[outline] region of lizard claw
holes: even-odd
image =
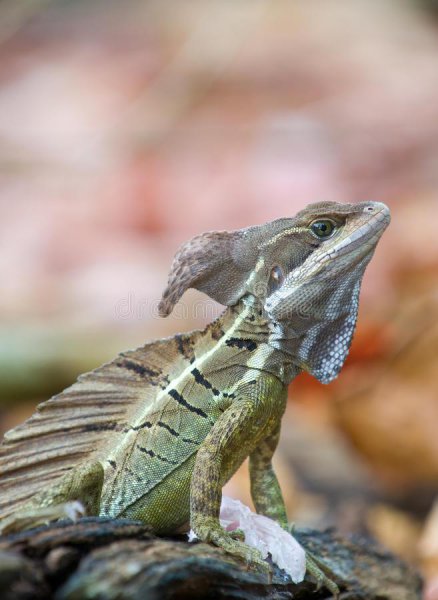
[[[236,530],[228,531],[228,532],[231,537],[235,540],[240,540],[238,541],[244,542],[245,540],[245,534],[243,530],[241,529],[234,529]]]
[[[306,551],[306,570],[316,581],[316,591],[318,591],[323,587],[329,590],[333,595],[334,600],[339,600],[339,596],[340,592],[339,588],[335,582],[326,575],[323,569],[319,566],[320,562],[318,561],[311,555]]]
[[[223,529],[219,523],[207,523],[198,524],[195,530],[197,537],[202,541],[212,543],[226,552],[231,555],[244,560],[248,568],[256,568],[267,575],[270,583],[272,580],[272,569],[269,563],[264,560],[260,551],[247,545],[243,542],[244,538],[244,532],[238,529],[230,532]]]

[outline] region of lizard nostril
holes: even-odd
[[[372,212],[374,211],[374,207],[373,206],[370,206],[366,207],[366,209],[368,212]]]

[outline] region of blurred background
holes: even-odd
[[[368,533],[421,569],[427,580],[426,599],[438,599],[438,421],[438,16],[437,1],[393,0],[234,0],[133,1],[1,0],[0,7],[0,428],[2,433],[31,414],[36,403],[65,388],[79,374],[146,340],[200,327],[222,310],[200,294],[189,292],[170,319],[158,319],[156,309],[173,254],[180,243],[205,230],[239,228],[291,215],[312,201],[385,201],[394,215],[364,279],[358,328],[350,354],[339,380],[325,387],[303,374],[292,385],[276,464],[292,521],[305,525]],[[227,486],[226,493],[250,503],[246,469],[242,469]]]

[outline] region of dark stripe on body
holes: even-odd
[[[163,421],[159,421],[155,423],[153,423],[149,421],[145,421],[145,422],[137,426],[133,426],[129,428],[124,430],[124,432],[134,431],[138,431],[144,429],[149,429],[153,427],[155,425],[163,428],[176,437],[178,437],[179,433],[164,422]]]
[[[193,440],[186,438],[182,438],[182,441],[186,443],[194,444],[194,445],[198,446],[202,443],[195,440]]]
[[[138,431],[147,428],[151,428],[155,425],[164,429],[169,432],[173,437],[180,438],[180,433],[171,427],[166,423],[162,421],[155,422],[155,424],[149,421],[147,421],[139,425],[128,428],[123,431],[126,433],[132,431]],[[182,442],[198,445],[200,442],[186,438],[181,438]],[[111,465],[115,468],[115,462],[113,466],[110,461],[109,461]]]
[[[137,444],[137,448],[142,452],[148,455],[153,458],[157,458],[163,462],[174,465],[178,465],[179,463],[180,462],[170,460],[165,457],[155,453],[154,451],[143,447]]]
[[[179,433],[168,425],[167,423],[160,421],[159,422],[158,420],[157,425],[165,429],[174,436],[177,437],[179,436]]]
[[[131,431],[138,431],[142,429],[151,428],[153,427],[153,423],[149,421],[147,421],[137,426],[133,426],[129,428],[124,430],[126,432],[133,430]]]
[[[207,418],[208,416],[203,410],[188,403],[180,393],[176,389],[172,389],[167,393],[180,404],[186,408],[190,411],[195,413],[204,418]]]
[[[194,368],[191,372],[194,377],[196,382],[203,386],[207,389],[211,390],[215,396],[216,396],[220,395],[220,391],[212,386],[212,385],[203,375],[197,368]]]
[[[254,340],[242,338],[230,338],[226,340],[226,345],[230,347],[236,347],[240,349],[245,349],[251,351],[255,350],[257,348],[257,344]]]

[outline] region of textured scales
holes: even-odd
[[[79,377],[77,382],[60,394],[39,405],[34,415],[23,424],[8,432],[0,449],[0,515],[4,517],[13,511],[51,481],[55,481],[84,460],[103,460],[106,455],[106,448],[123,443],[126,427],[134,420],[141,409],[155,398],[158,389],[167,384],[170,369],[177,369],[185,359],[182,350],[191,347],[197,335],[196,333],[186,334],[148,344],[136,350],[122,353],[115,360]]]
[[[294,217],[232,232],[207,232],[182,245],[175,257],[159,309],[162,316],[168,315],[187,288],[194,287],[228,307],[222,316],[205,329],[149,343],[139,349],[120,354],[114,361],[80,377],[73,386],[39,406],[31,419],[7,433],[0,449],[0,531],[14,531],[60,517],[72,501],[80,500],[89,514],[140,519],[158,533],[169,533],[191,525],[199,539],[211,542],[261,568],[268,569],[258,552],[243,543],[241,534],[225,532],[218,523],[222,486],[249,455],[251,490],[256,510],[288,527],[281,490],[272,467],[272,457],[277,446],[288,383],[304,369],[326,384],[338,375],[348,352],[356,323],[361,277],[389,220],[389,210],[381,203],[342,204],[327,202],[310,205]],[[337,588],[308,557],[308,569],[335,594]]]

